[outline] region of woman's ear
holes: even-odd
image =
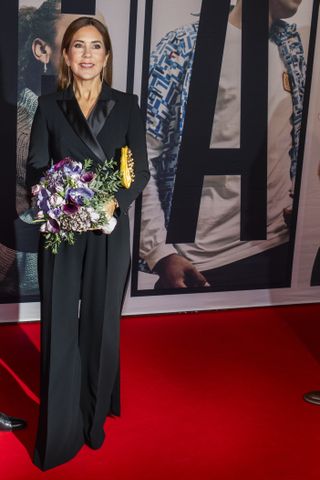
[[[104,64],[104,67],[106,67],[106,65],[107,65],[110,54],[110,53],[111,52],[107,53]]]
[[[50,46],[43,40],[40,38],[35,38],[32,43],[32,51],[34,56],[37,61],[39,61],[45,65],[49,63],[51,55],[52,55],[52,50]]]
[[[66,50],[67,49],[63,49],[62,54],[65,62],[68,67],[70,66],[68,56]]]

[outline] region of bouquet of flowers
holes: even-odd
[[[36,199],[37,211],[35,221],[41,223],[40,230],[45,236],[45,247],[49,249],[56,254],[60,245],[64,240],[71,245],[75,243],[75,232],[82,232],[99,229],[106,233],[111,233],[117,222],[115,217],[109,215],[106,210],[106,204],[109,200],[114,198],[114,194],[123,184],[123,175],[121,169],[116,168],[116,163],[113,159],[106,161],[93,170],[91,160],[86,160],[82,163],[67,156],[47,170],[38,184],[32,187],[32,194]],[[123,165],[125,155],[130,160],[131,172],[133,159],[128,155],[128,147],[123,148],[121,157]]]

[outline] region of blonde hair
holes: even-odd
[[[96,28],[102,36],[106,52],[108,56],[106,67],[102,70],[102,78],[110,87],[112,83],[112,49],[110,36],[107,27],[97,19],[92,17],[79,17],[68,26],[64,34],[61,45],[61,53],[58,77],[58,90],[65,90],[72,82],[72,74],[69,67],[67,65],[63,53],[68,52],[73,37],[78,30],[87,26],[92,26]]]

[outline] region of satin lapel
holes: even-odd
[[[116,102],[112,99],[106,100],[100,99],[90,117],[89,123],[94,134],[96,138],[102,129]]]
[[[61,100],[57,100],[58,105],[62,110],[66,117],[69,123],[75,132],[82,140],[86,145],[95,155],[101,162],[104,162],[106,156],[99,143],[95,137],[93,133],[89,127],[86,120],[83,115],[75,99],[65,99]]]
[[[113,95],[112,90],[104,81],[99,99],[99,100],[93,113],[94,117],[95,129],[94,131],[96,138],[104,126],[115,105],[116,105],[116,101]]]
[[[106,155],[101,145],[97,139],[97,136],[102,129],[108,117],[116,104],[115,100],[110,97],[112,96],[111,89],[104,83],[101,94],[93,114],[93,124],[95,128],[91,129],[87,121],[83,115],[70,87],[64,91],[62,98],[56,101],[63,112],[67,120],[75,132],[102,163],[106,160]]]

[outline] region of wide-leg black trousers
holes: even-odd
[[[108,414],[120,415],[119,388],[119,321],[124,288],[129,266],[129,252],[119,259],[110,254],[110,237],[94,232],[78,234],[74,245],[61,244],[58,254],[54,255],[44,248],[42,238],[39,253],[39,279],[41,299],[41,371],[40,392],[41,400],[38,432],[34,457],[34,461],[43,471],[70,460],[85,443],[92,448],[98,448],[103,444],[104,436],[103,425]]]

